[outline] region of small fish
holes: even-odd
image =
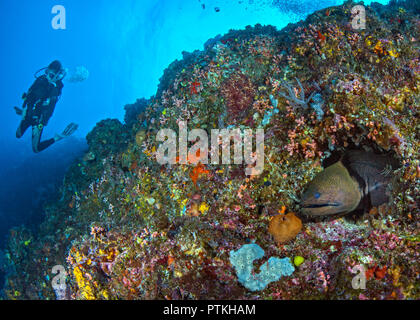
[[[301,199],[302,213],[311,216],[324,216],[348,213],[360,208],[371,206],[376,206],[388,202],[389,198],[388,191],[388,185],[392,178],[392,170],[396,169],[399,165],[396,159],[388,155],[381,155],[371,152],[351,150],[345,153],[341,159],[321,172],[310,182]]]

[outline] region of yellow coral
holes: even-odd
[[[388,53],[391,57],[396,58],[400,55],[393,49],[389,50],[388,49]]]
[[[206,213],[209,209],[209,206],[206,204],[208,203],[202,202],[199,208],[199,210],[202,214]]]
[[[378,55],[383,54],[382,42],[380,41],[378,41],[375,46],[374,48],[374,52],[378,54]]]
[[[103,299],[109,300],[109,295],[107,291],[108,290],[104,290],[100,292],[102,293],[100,294],[105,298]]]
[[[302,56],[305,55],[306,49],[303,47],[297,47],[295,50],[297,54],[302,55]]]
[[[400,281],[399,283],[400,275],[401,275],[400,272],[401,271],[399,266],[397,266],[397,267],[392,270],[391,269],[391,273],[393,280],[393,285],[397,287],[401,285]]]
[[[73,271],[73,273],[75,277],[76,282],[81,292],[81,295],[84,299],[89,300],[95,300],[95,297],[93,293],[93,289],[89,283],[83,276],[83,274],[79,267],[75,267]]]
[[[194,243],[191,243],[188,248],[184,251],[185,254],[195,256],[199,256],[201,252],[202,253],[205,253],[204,249],[201,246]]]

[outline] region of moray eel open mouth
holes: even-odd
[[[351,177],[346,169],[341,162],[337,162],[337,163],[325,169],[316,176],[308,186],[301,199],[302,213],[309,216],[322,216],[333,215],[354,210],[360,202],[362,196],[357,182]]]
[[[302,213],[311,216],[325,216],[351,212],[362,206],[367,202],[373,206],[377,206],[388,201],[388,192],[387,188],[392,176],[386,172],[399,166],[392,158],[384,154],[376,154],[372,152],[353,150],[344,154],[339,161],[328,167],[316,175],[312,181],[307,185],[306,189],[301,198],[301,203]],[[362,199],[368,200],[362,203]]]
[[[331,207],[338,207],[342,205],[341,203],[326,203],[324,204],[308,204],[303,206],[303,208],[314,208]]]

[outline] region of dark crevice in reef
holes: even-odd
[[[353,144],[342,150],[334,150],[329,157],[325,158],[322,162],[322,167],[325,169],[340,161],[348,171],[351,177],[353,177],[358,183],[363,191],[366,187],[366,182],[352,166],[351,160],[349,159],[348,155],[355,152],[371,153],[386,158],[389,163],[384,169],[383,175],[390,175],[402,166],[400,157],[393,150],[385,151],[375,144],[371,144],[357,147]],[[359,219],[364,217],[364,214],[368,212],[374,207],[371,202],[368,196],[364,196],[360,204],[357,209],[350,213],[340,214],[324,217],[313,217],[303,216],[304,221],[318,221],[333,220],[339,217],[344,217],[350,221],[355,222]],[[393,181],[392,187],[397,188],[397,182]],[[385,204],[389,204],[391,200],[390,198]],[[370,164],[374,166],[374,163]]]
[[[322,160],[322,168],[326,168],[332,165],[337,162],[347,153],[353,151],[359,151],[372,152],[379,155],[387,155],[390,159],[393,165],[392,164],[394,170],[401,167],[401,158],[395,151],[391,150],[386,151],[374,143],[369,144],[361,146],[357,146],[353,143],[349,143],[349,144],[346,148],[338,150],[338,149],[332,151],[329,156]]]

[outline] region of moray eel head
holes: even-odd
[[[351,212],[357,208],[362,198],[362,194],[358,182],[350,176],[349,172],[340,161],[339,161],[319,173],[308,186],[303,194],[301,201],[302,213],[311,216],[325,216],[334,214]]]

